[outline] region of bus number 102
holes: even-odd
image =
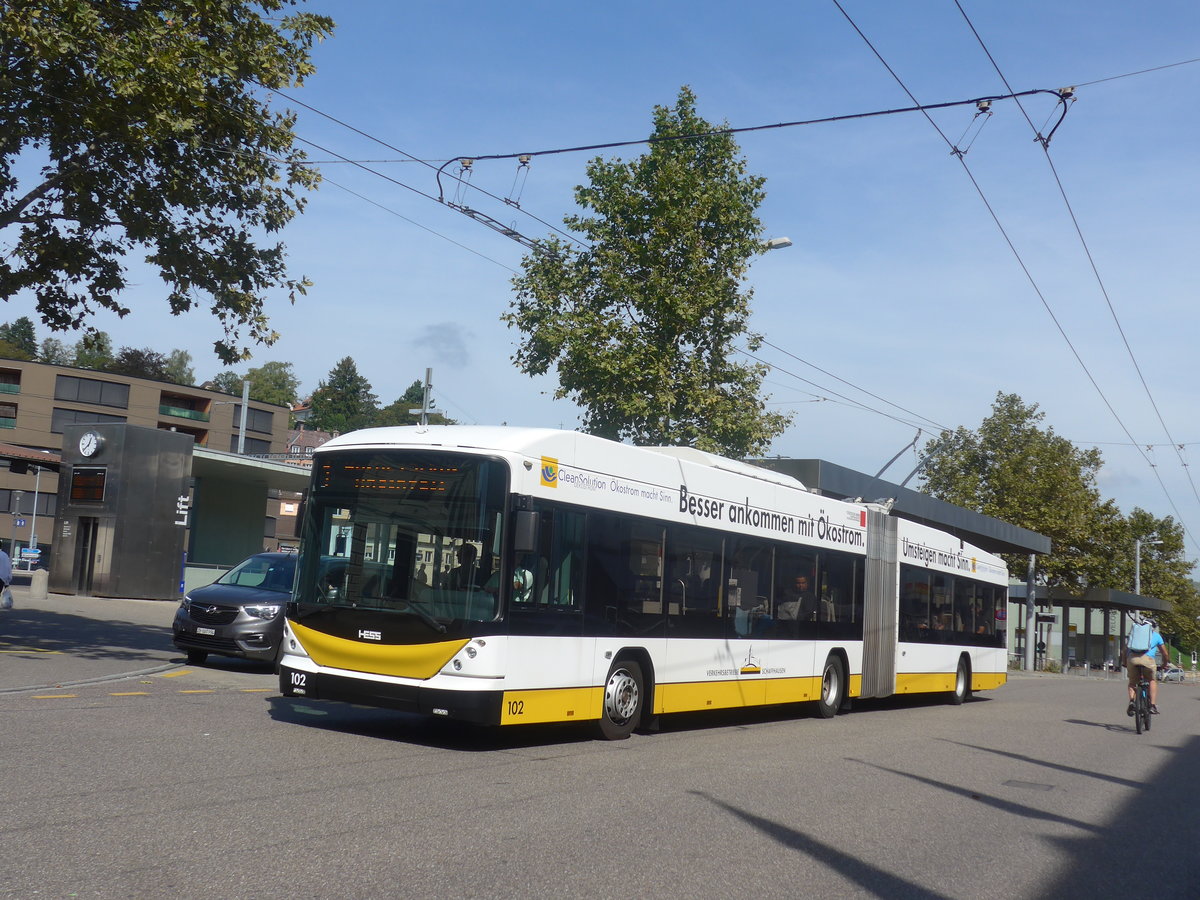
[[[524,714],[524,700],[510,700],[507,704],[507,714],[510,716],[519,716]]]

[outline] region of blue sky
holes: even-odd
[[[1000,390],[1040,405],[1055,432],[1104,453],[1101,489],[1127,512],[1135,506],[1181,518],[1200,554],[1200,476],[1180,462],[1200,461],[1197,415],[1197,163],[1200,63],[1130,74],[1200,57],[1200,5],[1194,1],[963,2],[963,7],[1014,91],[1079,86],[1049,151],[1108,296],[1100,288],[1035,133],[1014,101],[1001,101],[972,141],[973,106],[932,113],[943,134],[957,146],[1008,239],[942,137],[919,112],[739,135],[749,170],[768,179],[761,214],[768,236],[790,236],[794,246],[759,258],[751,272],[755,328],[785,352],[764,347],[771,401],[797,416],[772,453],[823,458],[873,474],[922,429],[979,425]],[[707,120],[745,127],[906,107],[913,102],[833,3],[611,2],[603,5],[532,2],[517,4],[313,0],[308,8],[333,15],[338,31],[314,54],[319,71],[295,97],[434,166],[454,157],[543,150],[646,137],[654,104],[672,104],[681,85],[690,85]],[[387,404],[432,366],[436,400],[449,415],[468,423],[574,427],[578,411],[566,401],[551,401],[552,380],[524,377],[510,363],[516,337],[501,322],[524,247],[419,194],[438,194],[432,169],[302,108],[296,131],[308,141],[369,165],[413,190],[340,162],[321,165],[327,181],[284,235],[294,269],[316,283],[294,307],[274,299],[267,309],[282,339],[251,361],[290,360],[308,392],[347,354]],[[943,103],[1008,92],[952,0],[898,3],[847,0],[843,7],[921,104]],[[512,160],[477,163],[470,183],[504,199],[519,185],[519,209],[472,190],[464,202],[534,238],[543,236],[567,214],[591,153],[536,156],[523,182]],[[157,284],[148,276],[127,296],[131,317],[97,319],[116,345],[187,349],[202,380],[220,369],[210,350],[220,328],[203,310],[171,319]],[[1021,102],[1038,130],[1054,122],[1055,100],[1042,94]],[[908,451],[887,474],[900,480],[915,464]],[[605,152],[630,159],[642,147]],[[29,311],[16,301],[6,320]]]

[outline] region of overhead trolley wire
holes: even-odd
[[[923,111],[928,121],[947,144],[960,163],[1026,277],[1072,354],[1106,407],[1121,429],[1133,444],[1137,445],[1139,452],[1152,471],[1170,505],[1182,525],[1183,521],[1157,468],[1133,436],[1109,400],[1070,339],[995,211],[964,158],[928,113]],[[914,102],[918,102],[905,83],[891,67],[837,0],[831,0],[844,17],[896,82]],[[1061,103],[1065,105],[1070,94],[1065,90],[1059,92]]]
[[[1062,198],[1063,205],[1066,207],[1082,249],[1092,270],[1092,274],[1096,279],[1096,283],[1104,297],[1104,302],[1109,308],[1109,313],[1117,329],[1117,334],[1121,334],[1121,340],[1132,364],[1152,409],[1158,418],[1159,425],[1163,425],[1163,432],[1171,445],[1176,449],[1176,454],[1192,488],[1192,496],[1196,498],[1196,503],[1200,503],[1200,492],[1196,491],[1196,484],[1192,477],[1192,472],[1178,447],[1178,442],[1172,434],[1154,397],[1133,351],[1133,347],[1129,347],[1129,338],[1121,323],[1121,319],[1117,317],[1117,312],[1103,278],[1092,254],[1092,249],[1087,243],[1084,232],[1079,223],[1079,218],[1075,216],[1075,211],[1067,195],[1067,188],[1063,186],[1062,182],[1054,163],[1054,159],[1050,155],[1050,141],[1048,137],[1044,139],[1033,123],[1019,99],[1016,104],[1037,137],[1038,142],[1042,147],[1046,160]],[[959,0],[954,0],[954,5],[959,8],[959,11],[988,59],[1005,86],[1010,90],[1008,80],[1002,71],[974,25],[971,21]]]
[[[1103,296],[1110,314],[1147,398],[1185,473],[1195,499],[1200,503],[1200,495],[1187,463],[1162,414],[1133,351],[1083,231],[1049,151],[1050,136],[1043,137],[1030,118],[1020,100],[1016,99],[1017,105],[1035,134],[1035,139],[1040,145],[1097,284]],[[1012,90],[1007,79],[959,0],[953,0],[961,15],[1006,88]],[[1168,492],[1167,499],[1183,526],[1183,522]]]

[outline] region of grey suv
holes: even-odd
[[[296,565],[295,553],[265,552],[253,555],[225,573],[215,583],[187,592],[175,615],[173,626],[174,645],[186,653],[188,664],[201,665],[210,653],[273,662],[277,657],[282,635],[285,605],[291,597]]]

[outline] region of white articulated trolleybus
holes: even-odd
[[[294,598],[288,609],[279,673],[284,695],[393,708],[489,725],[594,722],[607,738],[622,738],[660,714],[811,701],[822,717],[832,717],[848,698],[942,691],[954,702],[1006,682],[1005,628],[1007,572],[1002,560],[935,529],[891,516],[878,506],[819,497],[790,476],[685,448],[637,448],[578,433],[539,429],[435,426],[370,429],[337,437],[315,451]]]

